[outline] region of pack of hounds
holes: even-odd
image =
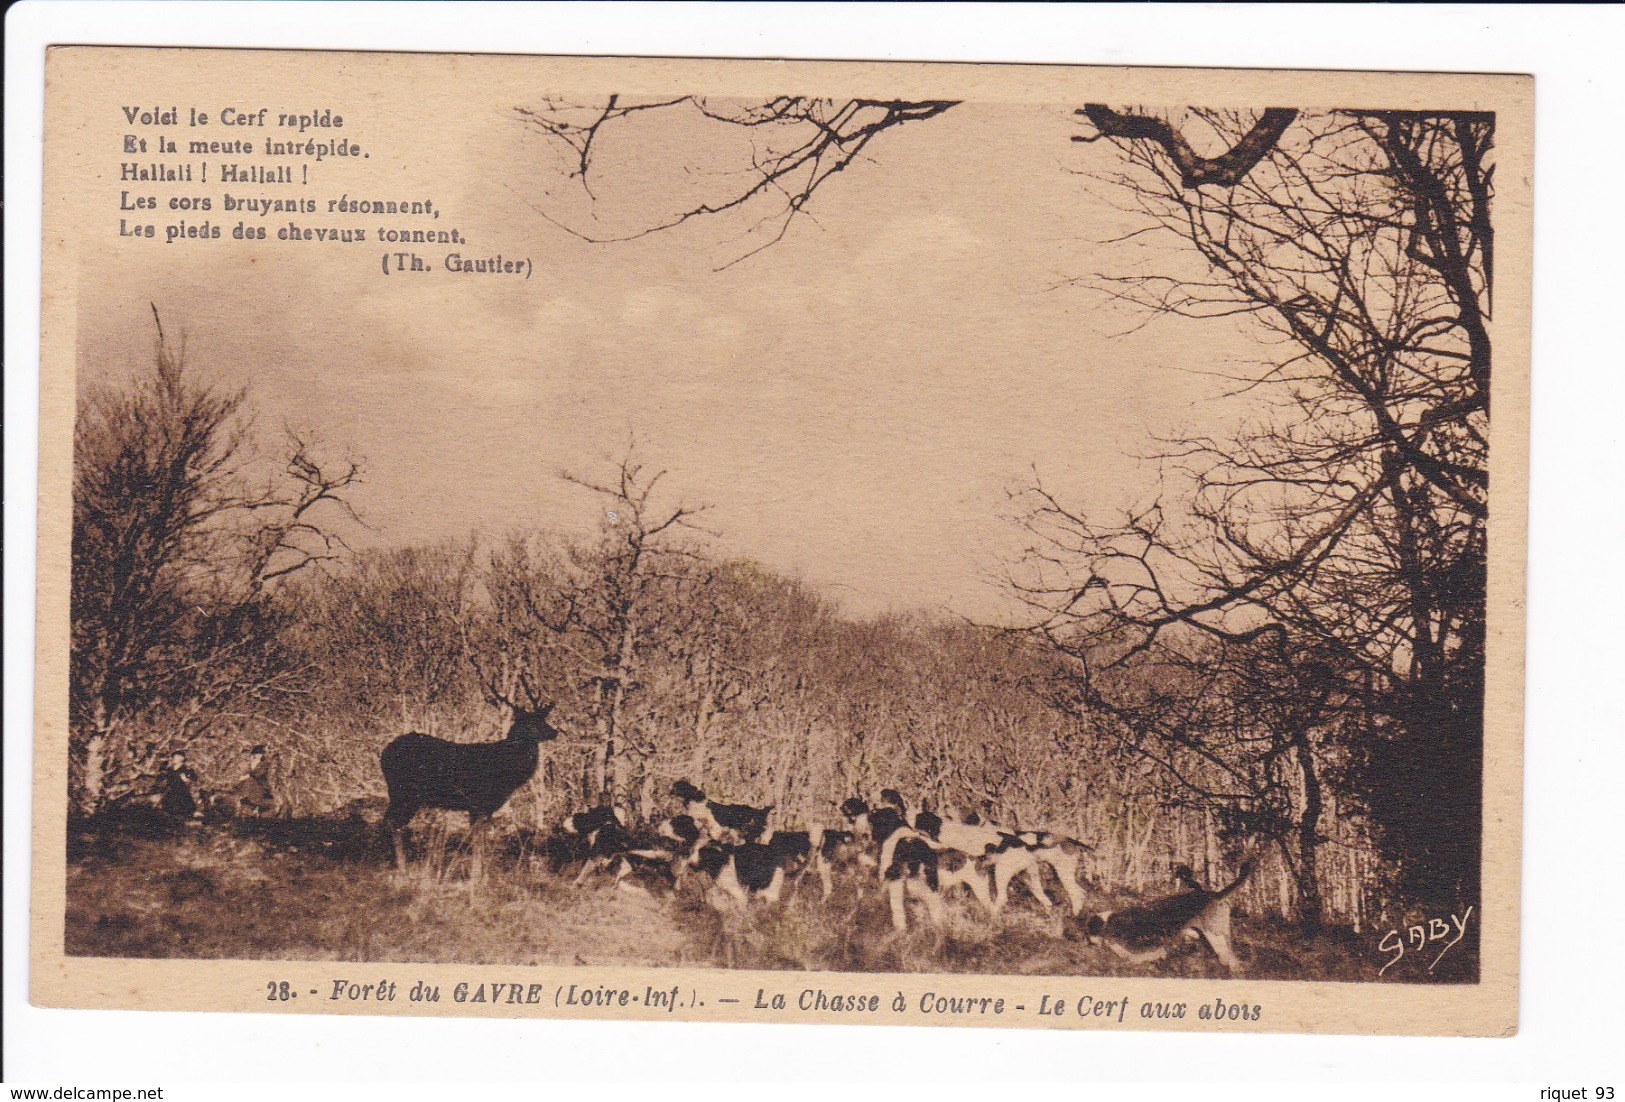
[[[574,884],[598,882],[633,891],[668,892],[697,877],[718,910],[744,910],[778,903],[788,886],[814,876],[825,901],[832,896],[837,875],[870,878],[887,899],[893,928],[907,930],[911,905],[938,927],[946,921],[946,901],[956,890],[965,892],[988,914],[1001,913],[1018,884],[1047,911],[1057,905],[1045,885],[1057,883],[1066,897],[1068,930],[1137,964],[1165,959],[1183,940],[1203,943],[1232,974],[1242,971],[1231,939],[1230,898],[1253,871],[1250,860],[1231,884],[1217,892],[1203,888],[1187,865],[1175,868],[1176,891],[1166,897],[1121,910],[1085,914],[1087,898],[1079,878],[1079,861],[1090,846],[1052,831],[1004,828],[973,812],[960,817],[923,808],[911,812],[898,790],[883,789],[875,805],[854,796],[839,806],[843,827],[768,830],[772,809],[718,801],[685,779],[669,790],[684,809],[666,820],[639,827],[621,810],[606,805],[568,815],[546,841],[546,861],[556,875],[575,870]]]

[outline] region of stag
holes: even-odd
[[[481,880],[483,841],[492,815],[536,773],[540,743],[556,739],[559,733],[547,722],[554,705],[549,703],[534,711],[501,697],[513,711],[513,722],[504,740],[463,745],[420,733],[403,734],[388,744],[381,753],[381,765],[389,793],[389,805],[383,820],[392,835],[398,870],[406,870],[405,829],[418,811],[427,807],[468,813],[472,855],[471,881]]]

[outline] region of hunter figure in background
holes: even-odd
[[[171,819],[183,823],[200,823],[203,817],[203,805],[196,772],[189,766],[185,752],[177,750],[171,754],[158,773],[155,789],[158,809]]]
[[[249,752],[246,772],[235,788],[236,814],[240,816],[250,815],[257,817],[276,815],[279,806],[272,787],[266,746],[256,744]]]

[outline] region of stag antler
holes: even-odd
[[[516,688],[523,691],[523,699],[527,702],[525,710],[532,711],[543,710],[541,694],[535,688],[526,669],[521,669],[518,674]]]

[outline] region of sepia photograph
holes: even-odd
[[[1500,1033],[1516,1028],[1532,84],[1528,78],[81,48],[52,49],[46,85],[46,291],[36,748],[33,992],[45,1005],[846,1021],[962,1025]],[[188,977],[126,997],[98,976]]]

